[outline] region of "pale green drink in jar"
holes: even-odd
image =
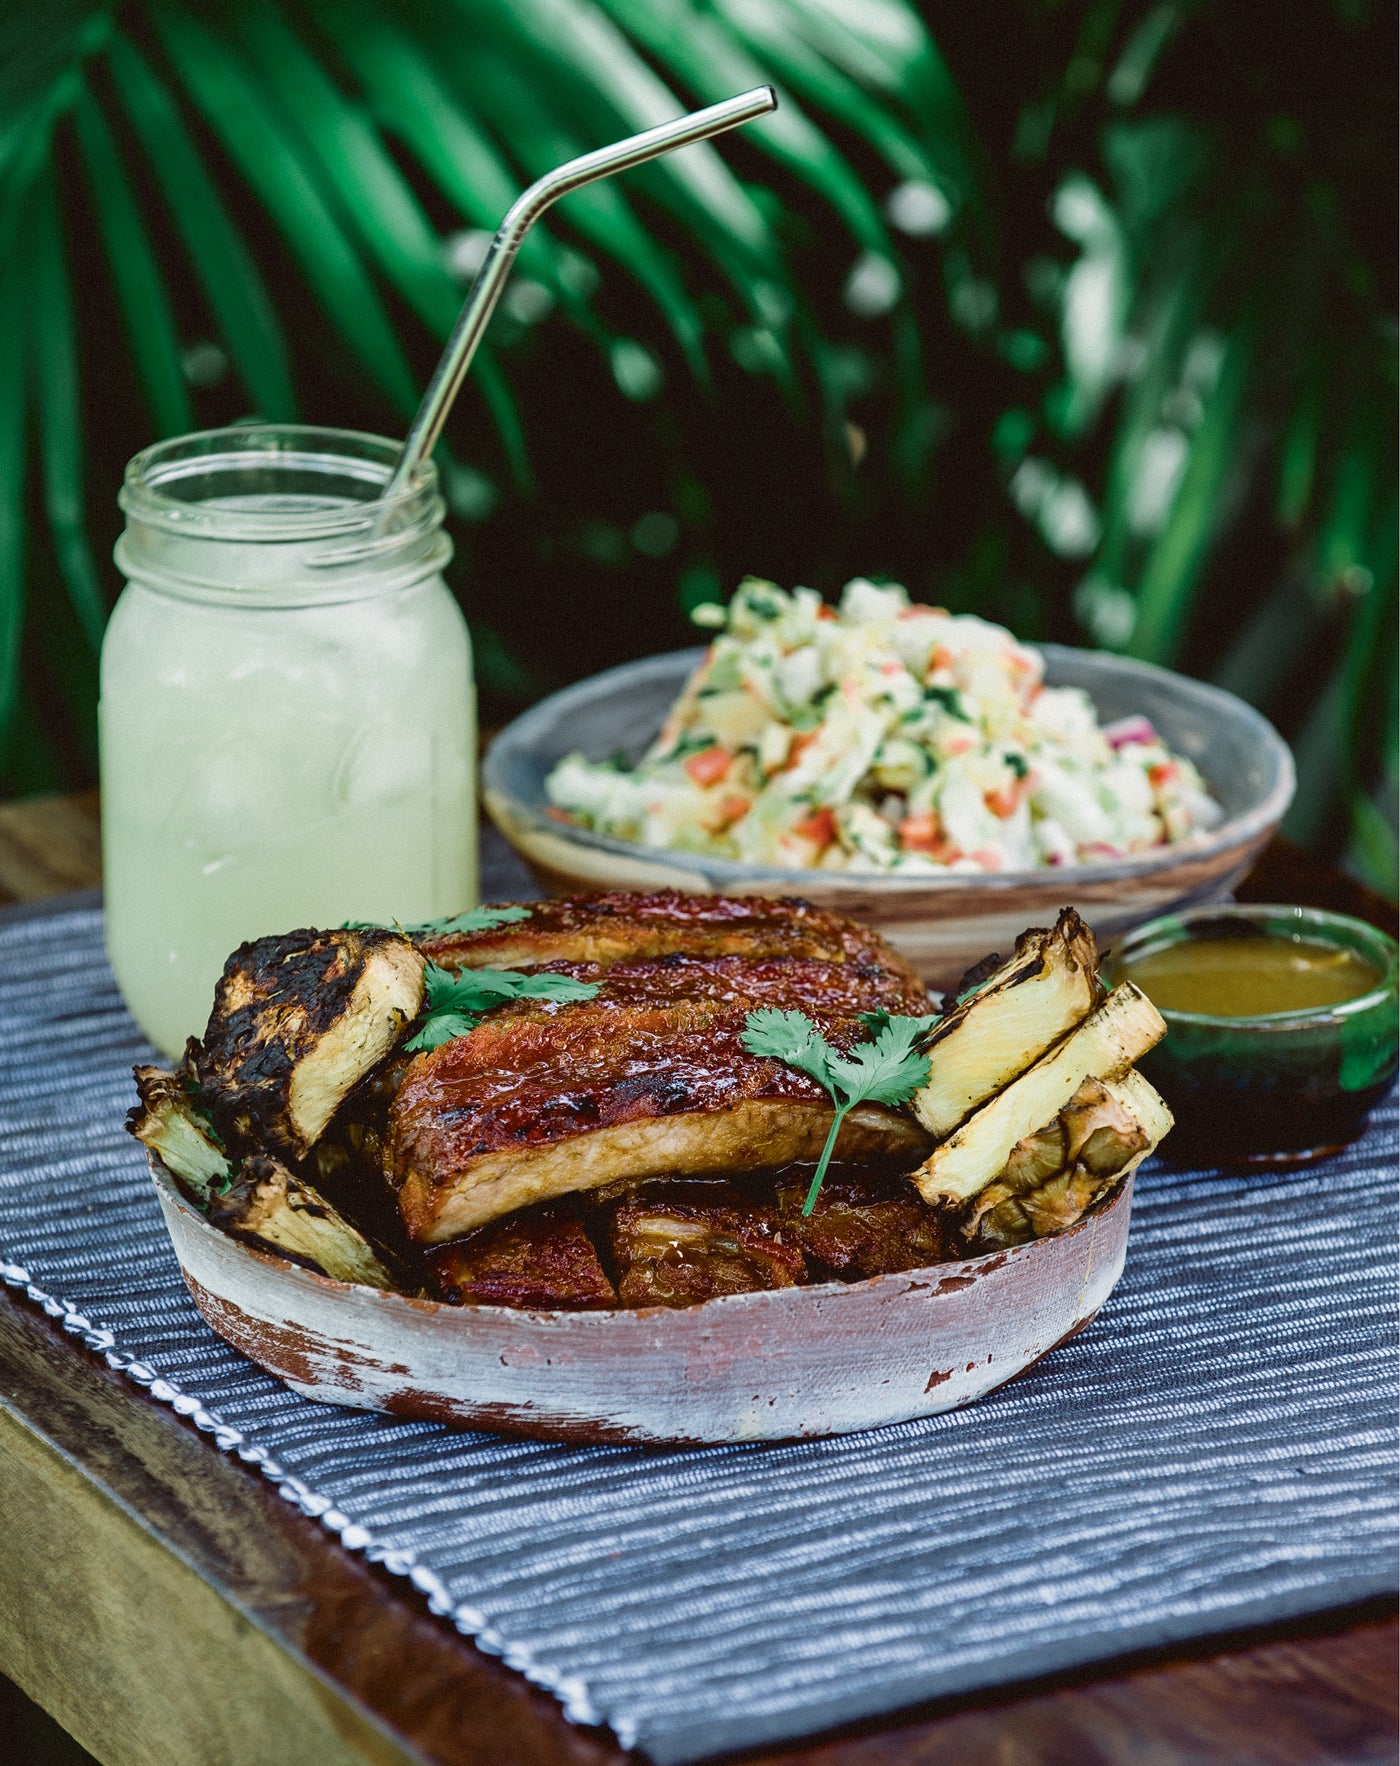
[[[450,553],[432,469],[391,505],[376,500],[397,458],[398,444],[375,437],[294,426],[253,426],[181,438],[146,451],[129,465],[121,498],[128,522],[116,555],[128,579],[103,643],[100,719],[107,950],[126,1002],[146,1036],[171,1057],[205,1027],[215,983],[231,950],[249,937],[353,920],[411,923],[457,913],[476,900],[475,715],[469,638],[463,617],[440,575]]]

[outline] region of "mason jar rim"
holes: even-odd
[[[425,524],[436,526],[443,516],[435,464],[425,461],[414,484],[388,498],[382,494],[397,464],[402,443],[367,432],[302,424],[259,422],[193,432],[152,444],[127,462],[118,501],[129,519],[187,537],[227,541],[284,543],[319,538],[340,540],[377,531],[401,538]],[[309,508],[218,507],[216,495],[180,496],[173,487],[195,480],[207,481],[225,471],[231,480],[259,467],[271,474],[300,471],[338,478],[347,499],[341,503]]]

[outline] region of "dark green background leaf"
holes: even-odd
[[[1295,745],[1301,784],[1290,830],[1394,889],[1396,264],[1391,20],[1379,9],[1312,0],[1277,9],[1024,1],[1005,10],[841,0],[211,0],[15,0],[0,31],[0,789],[83,784],[91,777],[95,645],[119,584],[109,561],[123,460],[158,436],[258,415],[401,433],[496,222],[524,184],[563,158],[761,80],[785,94],[776,118],[566,199],[528,241],[439,455],[459,554],[452,581],[480,632],[479,672],[492,722],[547,687],[633,655],[690,641],[683,613],[753,572],[834,592],[855,573],[891,575],[923,598],[1012,624],[1023,636],[1102,644],[1218,679],[1268,712]]]

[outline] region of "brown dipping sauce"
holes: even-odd
[[[1379,971],[1353,951],[1318,940],[1251,931],[1189,937],[1127,959],[1119,973],[1135,982],[1161,1010],[1217,1017],[1244,1018],[1329,1008],[1372,991],[1381,979]]]
[[[1114,980],[1132,979],[1167,1018],[1167,1036],[1139,1062],[1145,1076],[1161,1091],[1177,1121],[1167,1149],[1167,1158],[1206,1169],[1227,1163],[1276,1164],[1312,1158],[1357,1138],[1370,1110],[1391,1085],[1396,1064],[1394,947],[1384,935],[1361,923],[1308,908],[1226,905],[1200,909],[1138,929],[1109,964]]]

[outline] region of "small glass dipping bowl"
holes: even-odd
[[[1254,1016],[1223,1016],[1160,1008],[1168,1026],[1167,1036],[1137,1064],[1169,1104],[1177,1123],[1163,1150],[1179,1163],[1285,1165],[1324,1155],[1353,1141],[1363,1131],[1369,1111],[1387,1091],[1397,1070],[1397,946],[1385,933],[1347,916],[1310,908],[1251,904],[1207,906],[1152,921],[1130,934],[1107,963],[1113,983],[1132,978],[1134,960],[1187,939],[1264,936],[1333,945],[1352,952],[1378,973],[1374,987],[1339,1004]]]

